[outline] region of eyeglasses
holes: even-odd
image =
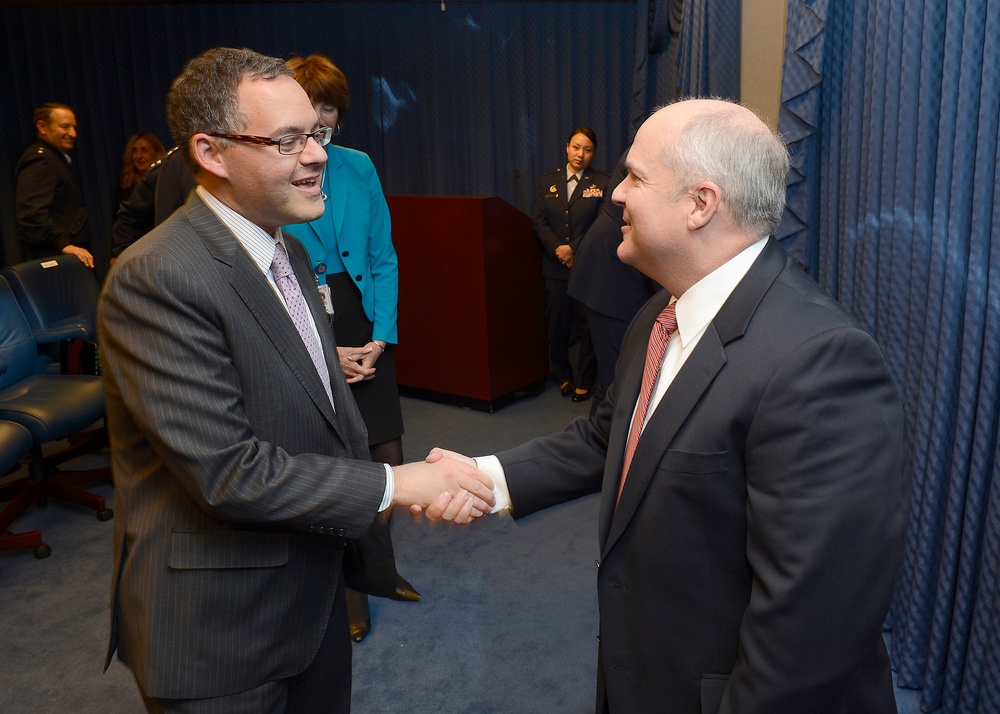
[[[320,147],[324,147],[330,143],[334,130],[330,127],[323,127],[311,133],[291,134],[274,139],[267,137],[235,134],[213,133],[208,135],[262,146],[276,145],[280,154],[287,155],[295,155],[304,151],[309,138],[313,138]]]

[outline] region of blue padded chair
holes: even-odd
[[[58,471],[57,465],[107,444],[106,432],[100,428],[81,433],[102,419],[105,411],[102,378],[90,375],[62,375],[45,373],[43,360],[38,357],[36,341],[7,281],[0,277],[0,419],[16,422],[29,431],[32,437],[31,458],[28,477],[5,485],[5,498],[12,498],[3,516],[11,522],[34,504],[45,505],[50,497],[84,506],[94,510],[101,521],[112,517],[112,511],[106,508],[104,498],[81,488],[85,484],[110,481],[110,467],[83,471]],[[53,454],[43,455],[42,444],[74,438],[70,447]]]
[[[73,255],[63,254],[4,267],[0,273],[7,280],[38,344],[46,344],[62,340],[77,339],[92,342],[96,340],[96,312],[100,288],[94,273]]]
[[[98,372],[96,364],[96,311],[100,288],[94,272],[73,255],[64,254],[24,262],[3,268],[0,273],[7,281],[30,327],[36,342],[46,351],[59,358],[64,372],[70,374],[94,374]],[[59,342],[60,354],[53,348],[43,347]]]
[[[0,513],[0,550],[24,548],[33,548],[36,558],[46,558],[51,552],[50,547],[41,541],[41,534],[38,530],[19,533],[8,533],[9,528],[22,512],[21,504],[28,495],[28,491],[20,486],[18,481],[14,481],[0,487],[0,502],[9,500],[10,504]],[[0,420],[0,473],[6,474],[17,466],[19,459],[31,450],[33,442],[31,434],[23,427],[13,422]]]

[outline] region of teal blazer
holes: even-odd
[[[320,282],[325,283],[326,273],[338,271],[342,264],[360,290],[363,309],[368,320],[373,323],[373,339],[397,344],[398,262],[391,238],[391,221],[389,211],[375,167],[366,153],[332,144],[326,147],[328,159],[321,190],[327,195],[324,216],[306,224],[290,225],[283,228],[300,240],[307,250],[314,271]]]

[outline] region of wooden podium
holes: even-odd
[[[398,383],[403,394],[493,411],[525,393],[538,392],[548,375],[547,332],[544,317],[544,290],[540,267],[540,250],[534,237],[530,218],[496,197],[387,196],[392,222],[393,241],[399,261],[399,344],[395,348]]]

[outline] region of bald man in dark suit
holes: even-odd
[[[643,124],[627,157],[628,174],[612,195],[625,210],[621,259],[665,287],[638,314],[625,338],[614,381],[593,419],[577,419],[564,431],[476,461],[498,481],[498,508],[509,505],[518,518],[586,494],[600,493],[598,584],[600,623],[597,711],[618,714],[665,711],[674,714],[889,714],[896,711],[888,659],[881,634],[902,552],[909,468],[901,402],[876,342],[769,237],[782,216],[789,159],[783,143],[749,109],[719,100],[688,100],[661,109]]]

